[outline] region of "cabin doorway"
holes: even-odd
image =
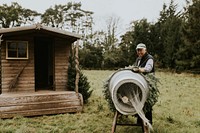
[[[35,89],[36,91],[43,90],[54,90],[54,46],[53,39],[49,38],[41,37],[36,37],[35,40],[34,50],[35,66]]]

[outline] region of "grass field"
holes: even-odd
[[[104,98],[102,91],[103,87],[103,83],[113,71],[84,70],[84,74],[87,76],[91,86],[91,89],[94,90],[88,104],[84,106],[84,109],[82,113],[70,114],[63,114],[46,116],[34,117],[29,118],[18,116],[12,119],[0,119],[0,133],[110,133],[111,131],[112,124],[114,113],[109,110],[107,103]],[[200,75],[184,74],[178,74],[167,72],[157,72],[156,76],[160,81],[159,87],[160,93],[159,100],[153,109],[153,123],[154,133],[200,133]],[[117,126],[116,133],[141,133],[142,131],[140,127],[133,127]]]

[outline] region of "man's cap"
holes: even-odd
[[[140,49],[146,48],[146,45],[142,43],[139,43],[136,48],[137,49],[135,50]]]

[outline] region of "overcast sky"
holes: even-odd
[[[169,6],[170,0],[0,0],[0,5],[5,4],[5,3],[10,5],[12,1],[13,2],[16,2],[22,6],[24,8],[28,8],[32,10],[35,10],[41,13],[42,13],[47,9],[52,6],[56,4],[65,4],[72,1],[77,2],[81,2],[82,4],[82,9],[95,12],[93,16],[96,28],[105,28],[105,20],[112,16],[114,16],[121,19],[120,20],[121,29],[122,31],[127,27],[128,27],[130,22],[134,20],[138,20],[146,17],[149,22],[155,22],[159,16],[159,14],[162,9],[164,3],[168,4]],[[178,3],[178,10],[182,10],[185,5],[185,0],[174,0],[177,5]]]

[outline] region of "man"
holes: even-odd
[[[145,74],[149,73],[153,73],[155,72],[154,65],[154,60],[153,58],[147,51],[146,45],[142,43],[139,43],[136,48],[137,53],[138,57],[136,60],[135,65],[136,66],[139,68],[136,70],[135,71]],[[145,113],[146,118],[150,121],[151,125],[152,123],[152,109],[151,107],[150,111]],[[142,123],[142,121],[140,117],[138,115],[138,118],[137,123],[140,124]]]
[[[143,74],[149,73],[153,73],[155,72],[154,67],[154,60],[153,58],[147,51],[146,45],[142,43],[139,43],[136,48],[137,53],[138,57],[136,60],[135,65],[136,66],[138,67],[138,72],[145,73]]]

